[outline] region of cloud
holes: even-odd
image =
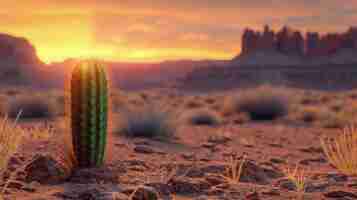
[[[98,54],[110,59],[141,58],[180,58],[192,54],[191,57],[200,58],[210,57],[225,58],[232,57],[239,52],[242,32],[245,27],[260,28],[265,24],[270,24],[276,29],[286,24],[298,29],[320,31],[338,31],[343,30],[357,22],[357,0],[351,0],[196,0],[177,0],[173,1],[163,0],[69,0],[25,0],[20,3],[13,1],[2,2],[2,8],[0,12],[0,32],[5,32],[29,38],[36,46],[41,56],[49,60],[72,56]]]

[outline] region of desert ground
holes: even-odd
[[[233,90],[202,94],[169,89],[154,89],[133,92],[116,89],[110,89],[110,129],[108,136],[106,162],[103,167],[90,169],[73,169],[69,161],[68,144],[69,130],[66,110],[67,94],[61,90],[38,91],[21,88],[6,88],[1,91],[1,114],[8,117],[7,122],[3,121],[3,132],[6,122],[12,125],[20,109],[22,112],[17,123],[6,131],[15,131],[23,136],[18,141],[17,149],[10,156],[2,170],[3,178],[0,182],[0,199],[11,200],[39,200],[80,199],[87,200],[106,199],[121,200],[128,199],[143,200],[147,199],[198,200],[272,199],[276,200],[299,199],[357,199],[357,158],[355,153],[356,143],[347,138],[354,131],[352,127],[357,116],[357,91],[328,92],[324,91],[274,87],[265,85],[257,88]],[[341,148],[331,148],[339,160],[327,155],[331,142],[340,141]],[[345,126],[345,140],[337,140]]]

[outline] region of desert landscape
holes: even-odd
[[[205,2],[205,6],[173,2],[170,7],[165,4],[155,7],[142,1],[140,5],[124,2],[119,6],[114,2],[81,2],[75,5],[57,4],[62,10],[53,9],[48,1],[9,6],[13,14],[3,13],[4,21],[0,33],[0,200],[226,200],[348,200],[357,199],[357,45],[357,27],[352,27],[357,11],[343,7],[331,14],[323,8],[342,4],[334,0],[311,5],[307,2],[269,5],[252,0],[251,4],[227,2],[219,5],[210,1]],[[29,12],[21,16],[22,6],[36,10],[43,7],[43,13]],[[281,18],[268,17],[280,9]],[[305,12],[299,13],[290,8],[295,6]],[[110,7],[127,11],[119,14]],[[237,16],[232,8],[237,8],[242,14]],[[241,25],[234,25],[231,18],[236,19]],[[351,0],[348,8],[357,7]],[[132,13],[146,13],[138,17]],[[192,5],[201,8],[191,10]],[[253,9],[256,16],[249,15]]]
[[[63,107],[64,92],[50,91],[33,96],[34,91],[22,90],[4,90],[2,97],[10,102],[7,107],[10,119],[14,119],[19,108],[23,109],[23,114],[15,128],[11,130],[23,135],[16,152],[9,159],[7,169],[4,173],[6,189],[3,193],[5,199],[130,199],[210,199],[355,199],[356,180],[353,175],[355,168],[353,146],[353,140],[341,144],[342,157],[337,166],[332,164],[324,151],[321,141],[341,135],[342,128],[352,125],[357,113],[356,103],[357,91],[336,92],[307,91],[302,89],[280,88],[265,85],[254,89],[225,91],[201,95],[183,94],[165,90],[151,90],[136,92],[111,91],[111,116],[106,161],[104,167],[70,171],[71,167],[67,162],[64,142],[68,126]],[[154,198],[139,196],[152,193],[159,196]],[[346,131],[347,137],[354,132]]]

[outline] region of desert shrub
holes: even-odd
[[[21,142],[23,135],[23,129],[18,126],[17,125],[17,119],[13,122],[6,117],[0,120],[0,179],[4,179],[4,174],[8,165],[10,159],[16,152]],[[1,186],[0,187],[0,197],[6,190],[6,184]]]
[[[226,102],[226,106],[231,109],[232,112],[240,112],[247,113],[252,120],[273,120],[282,117],[288,113],[289,103],[287,97],[282,90],[275,89],[267,86],[263,86],[256,89],[249,90],[238,96],[234,98],[231,98],[230,102]]]
[[[322,126],[326,128],[342,128],[348,125],[353,123],[352,117],[351,119],[346,113],[338,112],[340,113],[328,112],[328,113],[323,122],[322,121]]]
[[[355,127],[350,127],[344,129],[341,134],[333,137],[329,137],[325,136],[321,137],[321,145],[323,149],[325,154],[327,157],[329,162],[341,172],[348,175],[357,176],[357,158],[356,154],[357,150],[357,133]]]
[[[114,131],[127,137],[134,137],[155,138],[163,140],[173,137],[177,129],[176,116],[174,112],[164,108],[160,106],[150,104],[136,109],[132,109],[125,111],[121,111],[121,118],[123,122],[118,128],[119,129]]]
[[[46,98],[34,97],[23,97],[19,98],[13,98],[15,99],[9,101],[8,104],[7,112],[10,118],[15,118],[20,111],[22,111],[22,113],[21,117],[24,118],[50,118],[54,116],[54,108]]]
[[[332,111],[325,107],[314,107],[310,106],[312,107],[306,107],[302,109],[301,113],[299,118],[303,121],[309,123],[314,123],[319,125],[325,128],[342,128],[352,122],[352,117],[347,114],[348,113],[340,112],[335,113],[337,112]]]
[[[193,125],[205,125],[214,126],[219,124],[220,122],[220,118],[215,112],[205,109],[199,109],[201,110],[196,110],[189,113],[187,118],[189,123]]]
[[[312,107],[306,107],[301,110],[299,118],[303,121],[308,123],[312,123],[319,120],[323,116],[326,111],[322,111],[321,108],[314,107],[310,106]]]

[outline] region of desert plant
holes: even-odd
[[[329,137],[325,136],[321,137],[321,145],[326,156],[329,162],[340,171],[345,174],[350,175],[357,175],[357,131],[352,125],[351,127],[347,127],[343,129],[339,135],[333,137]]]
[[[44,99],[40,97],[21,97],[17,98],[13,98],[15,99],[12,101],[10,99],[9,104],[7,110],[8,116],[11,118],[16,118],[20,110],[22,111],[22,115],[21,118],[23,119],[36,118],[50,118],[54,116],[54,109],[51,104]]]
[[[21,111],[17,116],[16,120],[13,122],[9,121],[7,117],[3,118],[0,123],[0,180],[4,179],[4,174],[8,165],[10,159],[16,152],[21,142],[23,135],[23,129],[17,126],[17,122],[21,113]],[[3,187],[0,190],[0,198],[1,200],[1,195],[6,191],[7,183],[5,183]]]
[[[218,115],[215,113],[211,111],[204,109],[199,109],[201,110],[197,110],[190,112],[188,118],[188,122],[193,125],[205,125],[214,126],[219,124],[220,123],[220,119]]]
[[[315,122],[316,121],[322,118],[320,117],[324,115],[322,114],[327,112],[323,109],[315,107],[309,106],[307,107],[302,108],[304,109],[299,110],[300,114],[299,118],[303,121],[309,123]]]
[[[293,170],[291,168],[287,167],[283,170],[285,174],[285,177],[294,184],[295,188],[298,193],[300,198],[302,197],[305,192],[307,176],[304,169],[300,168],[299,167],[297,164]]]
[[[267,86],[264,86],[256,89],[249,90],[234,98],[229,99],[232,102],[226,102],[226,106],[234,112],[242,112],[248,114],[252,120],[273,120],[279,117],[281,117],[287,114],[289,107],[288,100],[286,96],[282,90],[275,89]]]
[[[108,88],[106,76],[104,68],[102,65],[95,61],[84,61],[75,67],[72,73],[70,85],[70,100],[69,104],[71,109],[70,115],[72,139],[75,157],[79,167],[90,167],[99,166],[103,164],[105,152],[107,132],[108,104]]]
[[[354,123],[354,122],[350,116],[350,115],[344,112],[335,113],[330,111],[325,117],[324,122],[323,120],[322,126],[325,128],[342,128],[346,126],[347,125]]]
[[[119,126],[117,132],[127,137],[140,137],[161,139],[163,140],[171,138],[177,130],[178,125],[176,122],[176,113],[167,109],[159,105],[149,104],[140,108],[127,110],[127,111],[121,111],[123,123]]]
[[[222,176],[230,183],[232,183],[236,184],[240,181],[243,169],[243,167],[246,161],[246,155],[244,155],[240,158],[239,158],[235,155],[233,156],[231,156],[227,164],[229,164],[228,165],[226,169],[226,175]]]

